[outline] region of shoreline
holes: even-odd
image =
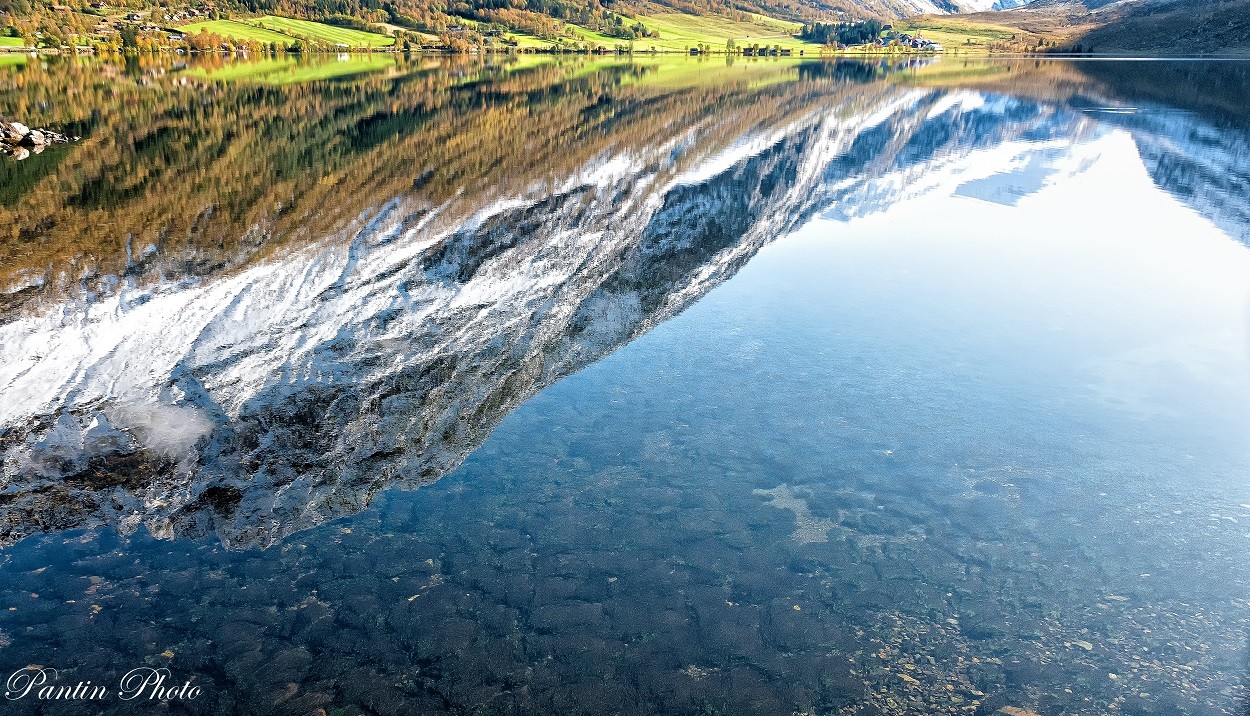
[[[1200,54],[1132,53],[973,53],[918,51],[874,52],[864,51],[821,51],[808,54],[749,54],[712,50],[695,53],[671,50],[620,52],[608,50],[591,51],[581,50],[496,50],[457,52],[440,49],[395,50],[387,49],[319,50],[253,54],[218,50],[179,51],[175,49],[162,49],[156,52],[128,53],[101,53],[94,51],[75,51],[64,48],[0,47],[0,56],[27,55],[31,57],[52,56],[108,58],[150,55],[214,56],[243,58],[284,56],[389,55],[445,56],[449,57],[531,55],[570,56],[706,57],[730,57],[754,60],[760,59],[809,61],[834,58],[849,59],[878,59],[898,57],[954,58],[958,59],[1140,61],[1250,61],[1250,53],[1204,55]]]

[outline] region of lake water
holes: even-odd
[[[0,114],[83,137],[19,162],[0,156],[0,677],[8,679],[6,713],[379,714],[1248,714],[1250,697],[1250,62],[984,61],[785,62],[659,60],[483,63],[384,57],[274,66],[22,59],[0,68]],[[105,685],[95,699],[41,700],[37,685]],[[162,688],[124,679],[168,674]]]

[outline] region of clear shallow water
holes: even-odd
[[[1083,107],[1128,104],[1122,97],[1043,99],[1021,79],[1004,87],[927,90],[878,83],[817,103],[816,118],[733,133],[657,195],[604,181],[605,191],[540,205],[551,221],[508,215],[483,223],[490,239],[392,270],[400,283],[371,268],[343,271],[345,285],[373,277],[417,307],[423,281],[455,281],[456,304],[420,318],[467,340],[437,344],[413,389],[444,437],[422,449],[467,454],[433,461],[412,446],[404,459],[452,472],[413,492],[411,478],[353,470],[354,453],[322,470],[303,442],[288,443],[230,481],[212,431],[187,455],[152,447],[171,421],[126,426],[126,411],[99,412],[148,446],[78,455],[38,428],[6,432],[7,535],[44,531],[5,548],[0,580],[5,659],[66,669],[61,679],[113,682],[146,663],[203,686],[204,696],[170,707],[191,712],[496,713],[1240,713],[1245,710],[1250,442],[1250,262],[1237,187],[1246,181],[1245,125],[1198,102],[1087,122]],[[399,362],[421,353],[394,334],[351,334],[352,318],[334,330],[353,347],[314,354],[319,376],[280,393],[295,406],[268,421],[309,422],[304,395],[339,380],[367,394],[377,386],[340,357],[387,341]],[[629,258],[614,264],[577,241],[579,230],[602,230],[592,206],[600,196],[637,200],[649,229],[597,237]],[[180,351],[181,363],[230,416],[232,356],[203,341]],[[150,453],[184,460],[140,484],[100,476],[142,474]],[[63,478],[75,489],[53,490],[46,455],[90,465]],[[551,278],[562,289],[539,301],[503,286]],[[305,512],[264,508],[263,494],[308,494]],[[442,396],[478,394],[502,374],[523,385],[467,403]],[[524,230],[544,248],[521,254],[510,238]],[[55,704],[47,712],[95,713],[98,705]],[[568,270],[553,254],[609,269]],[[156,401],[181,409],[208,404],[163,396]],[[578,307],[553,324],[560,306],[572,294]],[[8,704],[17,713],[42,708],[28,698]],[[770,101],[812,90],[796,82]],[[186,294],[153,292],[144,306]],[[359,267],[371,242],[355,239]],[[271,476],[292,463],[294,481]],[[368,420],[396,426],[385,410]],[[274,426],[268,440],[294,439]],[[138,503],[156,516],[130,517]]]

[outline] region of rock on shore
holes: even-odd
[[[65,135],[46,129],[32,129],[19,122],[0,118],[0,143],[4,151],[19,161],[27,158],[32,153],[38,154],[54,143],[68,143],[71,139]]]

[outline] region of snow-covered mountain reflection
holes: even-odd
[[[1088,112],[1088,96],[1056,101],[981,90],[927,88],[881,83],[803,100],[794,112],[726,134],[723,121],[707,117],[668,141],[614,144],[563,177],[538,176],[528,188],[502,196],[431,203],[416,193],[381,196],[351,229],[232,273],[203,280],[128,286],[89,301],[69,296],[50,308],[16,316],[0,327],[0,412],[4,482],[0,500],[0,541],[11,543],[31,533],[104,524],[172,537],[216,533],[230,547],[267,546],[292,533],[362,509],[384,487],[425,485],[452,470],[521,402],[674,315],[729,278],[763,246],[819,215],[843,219],[879,212],[906,197],[940,190],[1011,206],[1027,195],[1086,170],[1107,135],[1129,133],[1155,181],[1244,243],[1250,237],[1247,133],[1214,127],[1196,114],[1144,108],[1134,115]]]

